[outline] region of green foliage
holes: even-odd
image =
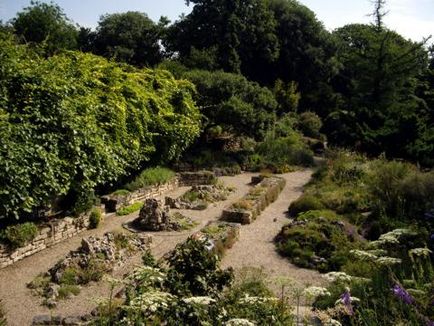
[[[176,80],[166,71],[140,70],[124,65],[115,64],[93,55],[70,52],[47,59],[37,58],[27,48],[15,45],[12,40],[1,38],[0,43],[0,53],[2,72],[0,83],[2,91],[0,121],[0,179],[2,187],[0,193],[0,216],[17,216],[24,211],[30,213],[34,207],[48,206],[56,196],[65,195],[70,198],[86,197],[96,186],[107,184],[138,170],[150,159],[168,161],[177,158],[189,145],[199,133],[199,113],[192,99],[192,86],[189,82]]]
[[[188,239],[185,243],[178,245],[174,252],[168,258],[169,269],[168,278],[169,285],[172,293],[178,293],[196,295],[211,295],[216,294],[222,290],[225,286],[229,285],[232,279],[232,270],[223,271],[218,269],[218,257],[211,251],[206,248],[203,241]]]
[[[110,195],[119,196],[126,196],[130,194],[130,191],[125,189],[119,189],[115,191]]]
[[[300,134],[294,132],[294,131],[284,137],[276,137],[273,132],[269,132],[262,143],[258,144],[256,149],[256,153],[262,156],[263,167],[271,169],[275,172],[289,172],[287,171],[283,171],[285,166],[297,165],[304,166],[313,166],[313,154],[302,141]]]
[[[94,229],[98,228],[98,227],[102,220],[102,213],[100,209],[98,208],[94,208],[91,212],[89,218],[89,228]]]
[[[303,195],[298,199],[292,202],[289,207],[288,212],[292,217],[296,217],[301,213],[303,213],[312,210],[319,210],[324,209],[324,206],[318,198],[314,196],[310,195]]]
[[[352,273],[343,280],[336,280],[329,285],[330,297],[317,300],[315,307],[321,309],[326,309],[330,312],[336,311],[331,317],[345,323],[357,325],[424,325],[434,318],[431,302],[433,286],[432,279],[434,272],[429,250],[425,247],[426,231],[413,229],[398,229],[381,236],[378,241],[370,242],[367,247],[371,250],[353,252]],[[347,311],[343,314],[336,313],[339,309],[333,309],[336,305],[336,300],[344,293],[346,288],[351,290],[351,297],[356,297],[358,301],[352,300],[352,314]]]
[[[322,122],[319,116],[316,114],[312,112],[304,112],[300,114],[298,123],[298,127],[299,129],[305,136],[315,138],[319,138],[320,136],[320,130],[322,127]]]
[[[58,291],[58,298],[61,299],[67,299],[71,297],[71,296],[75,296],[79,294],[80,292],[80,287],[79,287],[76,285],[61,285]]]
[[[355,228],[342,220],[332,211],[313,210],[298,215],[297,220],[302,223],[295,222],[283,227],[281,232],[276,238],[278,248],[281,253],[289,258],[291,262],[299,266],[307,268],[314,268],[323,272],[335,270],[339,270],[347,262],[351,259],[349,249],[360,247],[359,237]]]
[[[134,191],[144,187],[150,186],[161,185],[168,182],[174,178],[175,174],[172,170],[162,167],[156,167],[152,168],[149,168],[142,171],[139,176],[138,176],[131,182],[125,185],[125,188],[130,191]]]
[[[368,190],[374,199],[375,209],[381,214],[398,219],[422,219],[425,213],[434,206],[434,173],[423,173],[419,171],[413,166],[409,164],[395,161],[388,162],[384,160],[378,160],[373,164],[368,183]]]
[[[155,24],[145,13],[129,11],[130,12],[122,13],[109,14],[102,16],[98,24],[94,42],[94,49],[95,53],[108,58],[138,66],[152,66],[156,64],[161,60],[162,56],[159,44],[159,39],[161,35],[161,25]]]
[[[33,240],[36,236],[38,232],[38,228],[34,223],[30,222],[25,222],[25,223],[14,225],[7,226],[1,233],[0,238],[8,244],[13,248],[18,248],[24,246]]]
[[[376,155],[385,152],[388,157],[414,158],[412,151],[415,141],[420,147],[421,133],[425,131],[427,126],[427,115],[422,111],[423,101],[415,95],[418,83],[416,78],[426,69],[427,56],[422,44],[413,42],[405,39],[400,35],[382,26],[351,24],[335,30],[334,35],[338,43],[337,57],[343,66],[335,81],[341,97],[340,105],[328,116],[326,128],[330,141],[335,144],[355,147],[359,150]]]
[[[249,136],[260,140],[264,135],[266,130],[273,122],[277,105],[272,92],[256,83],[249,81],[241,75],[226,73],[220,71],[212,72],[196,70],[185,73],[184,78],[186,78],[195,84],[198,95],[196,99],[199,107],[201,107],[203,115],[206,117],[204,129],[220,125],[224,131],[239,135]]]
[[[66,16],[61,8],[57,5],[53,3],[45,3],[37,1],[31,1],[30,6],[23,9],[23,11],[17,13],[17,15],[11,22],[15,32],[23,43],[33,43],[40,44],[48,54],[52,54],[62,49],[75,49],[77,45],[78,32],[70,20]]]
[[[121,216],[128,215],[140,210],[143,206],[145,204],[142,202],[137,202],[135,203],[121,208],[116,211],[116,215]]]
[[[278,102],[278,113],[283,114],[283,113],[296,112],[298,108],[299,102],[301,98],[301,94],[297,89],[297,84],[293,81],[286,85],[281,79],[277,79],[274,85],[273,92],[277,102]]]
[[[201,0],[187,1],[194,5],[190,14],[183,17],[169,28],[166,44],[168,49],[172,52],[178,52],[182,60],[188,63],[198,64],[197,68],[219,68],[225,71],[238,73],[241,71],[251,79],[257,80],[263,76],[263,65],[272,63],[277,57],[278,51],[278,41],[274,32],[275,22],[264,1],[258,0],[251,0],[245,1],[235,0],[228,4],[223,1],[212,2]],[[201,55],[198,61],[198,51]]]

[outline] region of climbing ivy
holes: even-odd
[[[98,56],[69,51],[46,59],[39,57],[26,47],[17,45],[8,37],[0,35],[0,216],[17,216],[23,212],[30,212],[35,208],[48,206],[55,197],[73,192],[77,194],[87,193],[98,185],[106,184],[138,169],[149,159],[170,160],[178,157],[200,132],[200,114],[192,99],[193,87],[190,82],[175,80],[170,73],[163,70],[137,69],[127,65],[110,62]]]

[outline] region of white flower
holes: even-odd
[[[352,277],[344,272],[330,272],[328,273],[323,275],[324,278],[330,282],[350,282],[352,278]]]
[[[429,257],[430,254],[432,254],[432,251],[427,248],[417,248],[409,250],[409,254],[412,258],[414,256],[421,257]]]
[[[198,296],[194,297],[184,298],[181,300],[188,304],[194,303],[197,304],[204,305],[208,305],[211,303],[215,302],[217,301],[207,296]]]
[[[139,310],[144,312],[153,313],[160,309],[168,308],[169,304],[168,303],[175,297],[169,293],[165,292],[157,291],[150,291],[140,295],[136,297],[131,300],[129,306],[123,307],[128,310]]]
[[[374,254],[370,252],[361,250],[351,250],[350,253],[355,257],[363,261],[375,261],[378,257]]]
[[[235,318],[230,320],[225,323],[225,326],[255,326],[256,324],[248,320],[248,319]]]
[[[375,262],[381,266],[390,266],[399,264],[403,261],[401,259],[390,257],[378,257]]]
[[[277,298],[269,297],[264,297],[250,296],[247,294],[246,293],[245,297],[240,299],[240,303],[251,304],[259,303],[263,303],[272,301],[276,301],[278,300]]]
[[[326,288],[322,287],[311,286],[311,287],[306,288],[303,292],[304,295],[312,299],[322,296],[329,296],[331,295],[329,291]]]
[[[399,244],[400,240],[400,238],[404,235],[412,235],[415,233],[414,232],[408,229],[396,229],[392,231],[391,231],[380,236],[378,240],[376,241],[371,242],[371,246],[377,246],[375,247],[381,246],[387,244]]]

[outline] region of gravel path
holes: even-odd
[[[107,232],[123,230],[122,224],[133,220],[138,216],[137,212],[126,216],[120,217],[113,214],[107,217],[98,229],[85,231],[76,236],[24,259],[12,265],[0,270],[0,298],[7,316],[9,326],[19,326],[30,325],[34,315],[42,314],[52,314],[73,315],[89,313],[96,305],[97,300],[101,298],[107,298],[109,294],[109,285],[102,282],[95,283],[82,287],[80,295],[64,301],[60,301],[55,310],[50,310],[40,304],[42,300],[32,295],[26,284],[30,282],[39,274],[45,272],[72,250],[77,249],[81,243],[81,239],[92,235],[100,236]],[[211,205],[205,211],[185,211],[186,215],[201,223],[195,229],[185,232],[153,233],[153,244],[151,249],[156,257],[160,257],[172,249],[178,243],[182,242],[191,234],[203,227],[208,221],[217,219],[222,209],[231,202],[241,197],[248,191],[251,174],[247,173],[232,177],[225,177],[219,178],[227,184],[237,188],[226,201]],[[133,257],[119,269],[114,271],[114,277],[121,277],[133,269],[140,261],[141,257],[138,255]],[[166,195],[177,197],[184,193],[190,187],[181,187],[173,191],[166,193],[162,197]]]
[[[88,313],[95,307],[98,299],[109,297],[109,285],[104,282],[93,283],[82,288],[79,295],[65,301],[60,301],[56,309],[51,311],[40,305],[41,300],[31,294],[30,290],[26,288],[26,284],[31,281],[39,274],[45,272],[70,251],[79,248],[82,238],[92,235],[102,235],[107,232],[123,230],[121,225],[136,218],[139,213],[134,213],[128,216],[120,217],[113,215],[107,217],[99,229],[86,231],[66,241],[33,255],[6,268],[0,270],[0,295],[10,326],[19,326],[30,325],[33,316],[40,314],[51,314],[74,315]],[[319,274],[313,271],[297,268],[276,253],[272,240],[287,220],[285,213],[290,202],[301,195],[303,185],[307,183],[311,175],[311,170],[306,170],[292,173],[284,174],[287,184],[279,198],[264,211],[253,224],[241,227],[240,240],[227,252],[222,263],[224,267],[233,266],[236,271],[246,266],[264,267],[265,271],[269,273],[271,278],[275,276],[288,276],[306,284],[321,284]],[[237,176],[220,178],[226,185],[235,187],[236,191],[225,201],[210,205],[205,211],[179,211],[200,223],[195,229],[182,232],[164,232],[152,233],[153,239],[151,250],[157,258],[161,257],[192,234],[200,229],[210,221],[217,220],[224,208],[247,193],[250,187],[251,173],[245,173]],[[114,277],[120,278],[130,272],[142,260],[139,254],[127,260],[126,264],[114,271]],[[176,197],[184,193],[189,187],[181,187],[164,195]]]
[[[298,198],[302,193],[303,187],[310,179],[312,171],[308,170],[299,171],[282,175],[286,180],[286,185],[279,197],[275,202],[268,206],[254,222],[241,228],[239,241],[227,252],[222,261],[222,267],[227,267],[232,266],[237,272],[244,267],[256,267],[263,268],[272,284],[273,279],[284,277],[290,278],[302,285],[319,285],[324,283],[319,273],[315,271],[296,267],[277,253],[273,241],[274,237],[279,233],[283,225],[288,223],[288,218],[286,212],[290,203]],[[277,294],[279,289],[275,287]]]

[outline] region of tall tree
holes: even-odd
[[[418,137],[422,100],[415,95],[418,84],[418,78],[426,67],[426,52],[423,47],[423,43],[416,43],[405,39],[400,35],[383,26],[381,16],[375,16],[375,24],[368,25],[354,24],[340,28],[333,33],[338,41],[338,58],[343,67],[339,74],[334,81],[337,91],[341,94],[342,102],[338,110],[330,115],[328,121],[328,127],[331,141],[341,145],[358,146],[361,150],[374,154],[384,152],[391,156],[408,157],[409,149]],[[380,15],[382,10],[375,11]]]
[[[17,15],[11,22],[16,34],[20,37],[23,42],[38,43],[44,43],[48,54],[52,54],[61,49],[75,49],[77,45],[77,37],[78,33],[75,27],[59,6],[53,3],[49,4],[36,1],[31,1],[31,5],[20,12]]]
[[[214,1],[200,0],[186,1],[187,5],[194,4],[192,11],[189,15],[183,17],[170,28],[166,42],[167,48],[173,52],[178,53],[181,60],[187,60],[194,50],[212,53],[211,49],[216,49],[217,53],[215,57],[216,62],[213,66],[223,69],[228,72],[242,73],[252,79],[259,80],[265,72],[266,65],[274,61],[278,54],[278,41],[274,33],[275,22],[264,0],[218,0]]]
[[[96,54],[102,55],[108,58],[113,58],[117,60],[138,66],[152,66],[160,62],[162,58],[161,49],[159,43],[161,38],[162,26],[153,22],[147,15],[143,13],[130,11],[125,13],[113,14],[102,16],[98,24],[94,45]],[[168,21],[163,20],[163,25]]]
[[[337,71],[337,67],[335,59],[335,45],[330,34],[318,20],[313,12],[305,6],[294,0],[269,0],[269,7],[276,22],[276,35],[280,43],[278,60],[271,66],[267,68],[266,78],[270,84],[278,78],[286,82],[296,81],[302,95],[300,105],[301,110],[313,110],[323,116],[327,114],[329,108],[334,106],[334,93],[330,85],[330,81]]]

